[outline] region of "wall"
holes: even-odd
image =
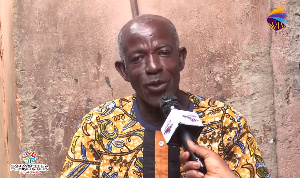
[[[20,132],[19,128],[20,124],[20,120],[18,120],[17,103],[16,104],[17,94],[15,64],[15,44],[13,38],[14,25],[13,14],[13,0],[0,0],[0,152],[2,163],[0,167],[0,177],[18,177],[18,172],[10,172],[10,164],[19,164]]]
[[[7,87],[1,83],[1,90],[8,92],[1,101],[12,101],[9,105],[2,102],[0,106],[3,126],[0,134],[0,141],[4,143],[6,131],[17,133],[17,120],[22,131],[20,154],[16,155],[18,151],[1,147],[0,153],[5,155],[7,160],[14,159],[28,149],[37,151],[37,163],[49,164],[50,172],[36,176],[28,175],[24,177],[58,177],[69,146],[77,125],[85,113],[99,104],[112,99],[133,93],[130,84],[124,82],[114,68],[114,62],[118,57],[116,37],[121,27],[131,18],[130,1],[72,1],[18,0],[7,4],[2,0],[0,6],[14,13],[14,21],[8,18],[4,19],[15,26],[7,24],[10,42],[2,45],[11,50],[8,60],[2,63],[11,67],[2,67],[0,71],[10,71],[5,80]],[[283,0],[279,2],[272,0],[264,1],[252,0],[240,1],[234,0],[208,1],[200,2],[196,0],[184,1],[167,0],[163,1],[148,1],[138,0],[138,7],[141,14],[152,13],[164,16],[172,20],[177,28],[182,46],[186,47],[188,51],[186,66],[182,74],[181,88],[199,95],[220,100],[229,104],[239,110],[247,119],[256,138],[266,163],[273,177],[295,177],[300,173],[295,164],[299,161],[299,131],[300,81],[299,64],[300,54],[299,45],[300,5],[298,0]],[[288,22],[286,28],[275,33],[267,23],[266,18],[271,11],[281,5],[288,13]],[[16,45],[16,66],[14,64],[12,31]],[[14,102],[18,92],[19,96],[19,112],[17,112]],[[2,33],[4,33],[3,24],[3,11],[1,10]],[[17,118],[16,112],[20,114],[21,120]],[[15,67],[18,75],[13,76]],[[11,113],[8,106],[14,106]],[[15,155],[7,155],[10,150]],[[13,81],[17,78],[17,86]],[[10,86],[12,90],[6,90]],[[9,113],[14,114],[8,117]]]
[[[278,161],[278,177],[299,177],[300,170],[296,164],[300,159],[300,111],[299,113],[300,105],[300,37],[300,1],[296,0],[291,0],[289,1],[282,1],[280,5],[277,1],[273,1],[273,6],[277,7],[278,6],[283,5],[287,11],[287,19],[289,23],[287,23],[287,29],[280,31],[277,33],[272,33],[272,46],[270,50],[270,55],[273,63],[274,83],[274,99],[275,119],[277,130],[277,146],[276,144]]]
[[[15,34],[17,55],[18,87],[20,94],[20,107],[22,119],[22,152],[31,149],[37,153],[37,163],[48,164],[51,172],[44,174],[48,177],[58,177],[73,135],[76,131],[77,127],[85,113],[101,103],[123,95],[127,92],[132,93],[128,84],[126,89],[118,84],[121,80],[114,68],[113,62],[118,58],[116,37],[121,26],[131,18],[130,1],[82,1],[66,0],[62,1],[56,0],[47,1],[43,0],[20,0],[16,2],[16,14]]]

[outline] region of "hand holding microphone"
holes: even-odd
[[[206,171],[207,172],[205,164],[203,158],[197,155],[192,151],[190,149],[187,144],[188,140],[192,140],[195,142],[201,131],[202,131],[203,125],[197,114],[193,112],[185,111],[181,110],[181,105],[177,98],[173,96],[164,95],[162,98],[161,109],[164,114],[167,118],[161,129],[163,135],[168,145],[179,146],[183,146],[184,150],[189,152],[189,161],[196,161],[200,163],[199,171],[206,175]]]
[[[234,178],[236,177],[232,171],[231,171],[226,163],[218,154],[213,151],[198,145],[189,140],[187,144],[191,151],[198,155],[204,159],[207,170],[207,172],[205,175],[197,170],[200,166],[200,164],[194,161],[189,161],[189,152],[184,152],[184,153],[180,155],[180,160],[182,164],[184,164],[185,177],[188,178],[192,177],[193,178],[204,178],[202,177],[209,178]]]
[[[186,173],[185,177],[202,178],[200,177],[211,178],[228,178],[235,177],[234,173],[231,171],[226,163],[218,154],[211,150],[205,148],[194,143],[197,143],[196,138],[198,138],[203,127],[202,121],[201,121],[196,113],[188,111],[181,110],[181,105],[177,98],[173,96],[164,95],[162,98],[161,109],[164,114],[167,118],[161,129],[163,135],[168,145],[178,146],[182,146],[185,151],[180,157],[180,161],[184,164],[184,170]]]

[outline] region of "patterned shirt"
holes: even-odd
[[[97,177],[106,178],[129,177],[184,177],[183,166],[179,161],[179,155],[184,151],[180,148],[166,145],[161,140],[160,126],[153,126],[142,120],[138,109],[135,95],[111,101],[97,107],[84,116],[81,124],[74,136],[65,161],[62,172],[61,177]],[[219,154],[221,158],[225,160],[237,177],[271,177],[262,158],[256,142],[245,119],[241,114],[231,107],[221,102],[208,99],[204,99],[196,95],[186,93],[190,101],[189,110],[196,112],[203,123],[204,127],[198,139],[198,144],[210,149]]]

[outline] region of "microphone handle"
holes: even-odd
[[[190,149],[187,144],[188,139],[189,140],[191,140],[195,143],[197,143],[196,139],[195,138],[191,136],[191,134],[187,128],[180,125],[178,129],[180,129],[179,132],[180,133],[179,136],[181,143],[185,151],[188,151],[190,154],[189,160],[192,161],[197,161],[201,163],[201,168],[200,166],[199,171],[206,175],[207,171],[204,160],[203,158],[197,155],[193,152]]]

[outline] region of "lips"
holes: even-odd
[[[164,81],[158,80],[156,81],[152,81],[146,84],[146,88],[150,91],[153,92],[160,92],[164,91],[167,87],[168,83]]]

